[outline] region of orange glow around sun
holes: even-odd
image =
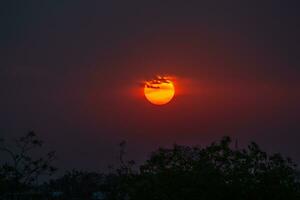
[[[174,97],[175,91],[174,83],[167,77],[157,76],[156,78],[145,82],[144,90],[144,94],[147,100],[153,104],[158,105],[163,105],[169,103],[172,99]]]

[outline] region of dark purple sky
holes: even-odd
[[[299,124],[300,114],[300,78],[300,1],[261,0],[257,1],[143,1],[58,1],[8,1],[0,3],[0,131],[1,137],[18,137],[33,128],[47,144],[47,148],[57,150],[59,158],[57,165],[62,168],[104,169],[108,164],[117,163],[117,144],[122,140],[128,140],[129,157],[140,161],[151,151],[160,146],[168,146],[174,143],[205,145],[227,134],[239,140],[242,146],[252,140],[258,142],[266,151],[281,152],[300,162],[300,128]],[[160,107],[149,104],[142,95],[140,82],[157,74],[176,76],[177,91],[175,99],[168,105]]]

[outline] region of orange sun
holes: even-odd
[[[153,104],[158,105],[162,105],[166,104],[171,101],[174,96],[175,92],[175,88],[173,83],[168,77],[164,77],[158,76],[156,78],[145,82],[144,90],[144,94],[147,100]]]

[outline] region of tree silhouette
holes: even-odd
[[[256,143],[252,142],[246,148],[238,149],[237,145],[233,145],[229,137],[224,137],[220,141],[203,148],[199,146],[192,147],[188,146],[175,145],[171,148],[160,148],[152,153],[150,157],[138,169],[134,168],[134,162],[125,159],[126,142],[120,142],[119,168],[113,172],[108,174],[73,170],[68,172],[61,177],[50,181],[46,184],[33,188],[40,192],[28,194],[25,199],[32,198],[32,194],[37,194],[36,199],[51,199],[54,191],[59,194],[59,199],[92,199],[93,194],[100,194],[107,200],[195,200],[222,200],[226,199],[235,200],[263,200],[267,199],[278,200],[293,200],[300,199],[300,180],[296,165],[289,159],[277,153],[273,154],[268,154],[260,149]],[[14,141],[15,148],[8,148],[5,142],[1,141],[0,150],[10,156],[11,160],[0,167],[0,194],[6,194],[10,192],[17,193],[31,186],[43,174],[51,175],[56,169],[50,165],[55,157],[54,152],[50,152],[43,157],[34,158],[31,153],[41,147],[42,143],[32,131],[25,136]]]
[[[55,152],[53,151],[49,152],[44,156],[36,158],[32,155],[33,151],[37,150],[42,147],[43,143],[36,135],[32,130],[24,136],[14,140],[13,147],[9,148],[7,143],[3,140],[1,140],[0,147],[0,151],[7,154],[11,160],[8,160],[2,165],[0,170],[2,179],[5,183],[7,190],[14,192],[18,192],[26,187],[30,186],[37,181],[40,176],[45,175],[52,175],[57,169],[51,165],[55,158]]]
[[[269,155],[261,150],[256,143],[249,144],[247,148],[239,150],[231,148],[231,139],[225,136],[220,142],[212,144],[206,148],[175,145],[171,149],[161,148],[154,152],[148,160],[140,168],[140,172],[135,174],[124,174],[119,178],[123,181],[126,176],[126,182],[119,180],[119,193],[126,194],[133,200],[178,200],[187,199],[191,200],[208,199],[225,199],[238,200],[242,199],[246,200],[281,199],[289,199],[291,200],[300,198],[299,177],[297,176],[296,165],[288,158],[284,158],[279,154],[275,154]],[[112,191],[116,195],[110,199],[116,199],[118,191]]]

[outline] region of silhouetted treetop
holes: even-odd
[[[14,140],[11,148],[6,141],[2,140],[0,143],[0,151],[7,154],[9,158],[0,168],[0,172],[6,181],[6,185],[9,190],[18,191],[24,188],[29,186],[35,182],[36,183],[39,177],[43,175],[52,175],[56,170],[56,168],[52,166],[52,162],[55,160],[56,156],[54,151],[51,151],[42,156],[38,157],[33,156],[34,151],[42,147],[43,143],[32,130],[26,134],[26,135]]]
[[[138,200],[143,199],[155,200],[168,199],[172,200],[193,199],[249,199],[299,199],[299,193],[300,191],[296,166],[289,158],[285,158],[279,154],[268,154],[262,151],[256,143],[252,142],[244,149],[232,148],[232,143],[230,137],[225,137],[220,141],[212,144],[206,147],[202,148],[198,146],[192,147],[187,146],[175,145],[171,148],[160,148],[152,154],[148,160],[140,167],[140,172],[135,174],[128,174],[124,183],[124,174],[120,177],[121,193],[125,193],[129,195],[130,199]]]

